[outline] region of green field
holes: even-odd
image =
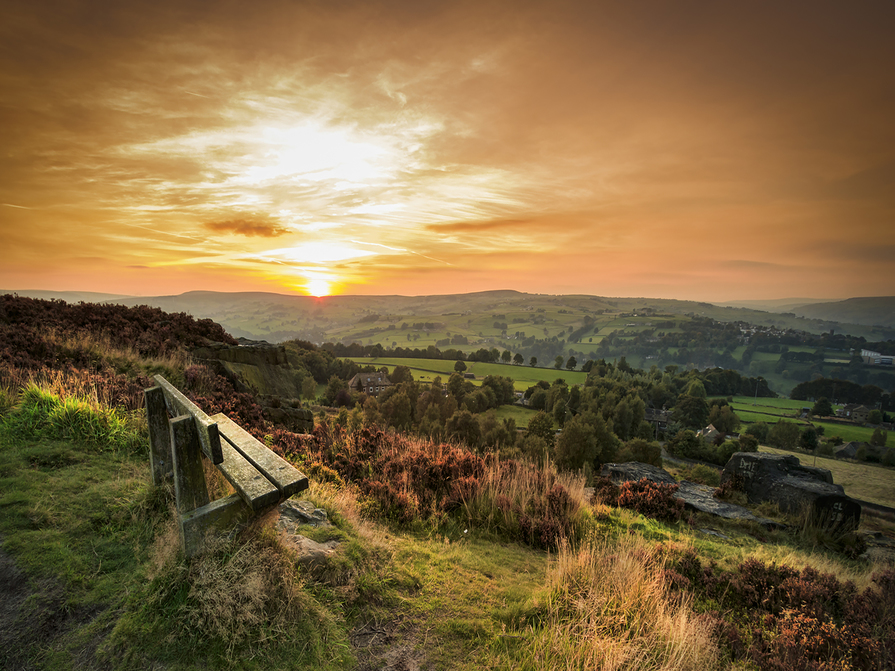
[[[582,371],[571,371],[564,369],[544,368],[521,365],[475,362],[464,362],[467,366],[465,373],[470,373],[476,376],[473,384],[480,384],[484,377],[491,375],[513,378],[516,391],[523,391],[541,381],[553,382],[560,377],[570,385],[583,384],[588,375]],[[402,365],[410,368],[415,380],[422,382],[431,382],[436,376],[440,376],[444,384],[454,371],[455,361],[435,359],[407,359],[384,357],[352,357],[351,360],[361,365],[386,366],[391,373],[395,366]]]
[[[820,456],[815,457],[807,454],[797,454],[801,464],[808,466],[816,466],[830,470],[836,484],[842,485],[847,495],[860,500],[895,508],[895,470],[877,466],[833,459]],[[793,454],[790,452],[769,447],[762,445],[759,451],[774,454]]]
[[[496,409],[496,415],[500,420],[511,418],[515,421],[517,429],[523,429],[527,427],[530,420],[538,411],[525,407],[517,405],[503,405]]]
[[[744,423],[763,422],[770,424],[775,423],[781,419],[793,420],[805,425],[810,423],[806,420],[798,420],[801,408],[813,406],[812,402],[781,398],[756,398],[745,396],[734,396],[731,404],[737,415]],[[824,427],[824,437],[840,436],[845,442],[857,441],[862,442],[869,442],[873,434],[874,428],[825,421],[811,420],[810,424]],[[895,447],[895,431],[888,436],[886,445],[890,447]],[[833,408],[842,407],[837,405]]]

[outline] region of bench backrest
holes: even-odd
[[[170,415],[174,417],[185,415],[191,416],[194,420],[202,450],[213,464],[219,464],[223,462],[223,457],[218,426],[208,415],[194,404],[172,385],[162,375],[155,375],[152,380],[162,389],[166,406]]]

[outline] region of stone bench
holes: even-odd
[[[200,551],[205,534],[212,529],[226,529],[262,513],[308,487],[308,478],[222,413],[210,417],[190,401],[161,375],[153,377],[157,386],[144,390],[149,429],[151,462],[154,484],[161,485],[173,477],[179,523],[185,556],[192,557]],[[236,493],[214,501],[210,500],[203,464],[203,457],[215,465],[233,487]]]

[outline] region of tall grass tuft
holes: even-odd
[[[688,597],[669,591],[664,575],[665,559],[661,548],[651,547],[639,536],[611,542],[591,536],[576,549],[566,542],[561,545],[549,575],[550,593],[541,627],[532,631],[533,635],[521,653],[522,660],[517,668],[545,670],[566,669],[636,670],[641,669],[696,670],[719,668],[720,656],[713,638],[713,625],[692,612]]]
[[[108,407],[89,399],[73,397],[63,398],[30,381],[21,392],[17,404],[0,419],[0,429],[18,438],[34,440],[40,439],[63,440],[85,444],[101,450],[122,451],[128,453],[138,453],[145,448],[145,420],[140,413],[127,414]]]
[[[264,659],[267,643],[277,641],[280,646],[295,649],[291,656],[296,668],[315,668],[346,667],[351,660],[338,617],[327,611],[307,590],[291,553],[282,546],[275,530],[259,522],[234,537],[208,536],[202,554],[188,561],[175,551],[177,533],[174,526],[159,536],[153,556],[150,580],[131,601],[127,613],[119,622],[105,646],[105,654],[130,657],[131,664],[138,664],[156,654],[152,648],[161,632],[168,632],[165,644],[172,644],[184,658],[194,660],[222,657],[236,664],[249,658]]]

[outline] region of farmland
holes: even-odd
[[[475,375],[474,384],[481,384],[481,380],[489,375],[513,378],[516,391],[523,391],[541,381],[552,382],[560,377],[571,385],[584,383],[587,374],[581,371],[570,371],[565,369],[545,368],[507,364],[466,361],[467,370],[464,372]],[[390,373],[398,364],[409,368],[415,380],[422,382],[431,382],[436,377],[441,377],[444,383],[454,370],[455,361],[451,360],[429,359],[400,359],[384,357],[352,357],[351,360],[361,365],[372,365],[378,367],[388,367]]]
[[[806,426],[810,424],[824,427],[824,437],[839,436],[845,442],[855,441],[864,442],[869,442],[874,429],[870,427],[820,420],[812,418],[811,421],[798,419],[801,408],[810,407],[814,404],[809,402],[791,399],[777,398],[761,398],[755,399],[743,396],[737,396],[732,399],[731,405],[739,418],[745,423],[762,422],[772,424],[782,419],[797,421]],[[886,445],[890,447],[895,447],[895,435],[889,434]]]

